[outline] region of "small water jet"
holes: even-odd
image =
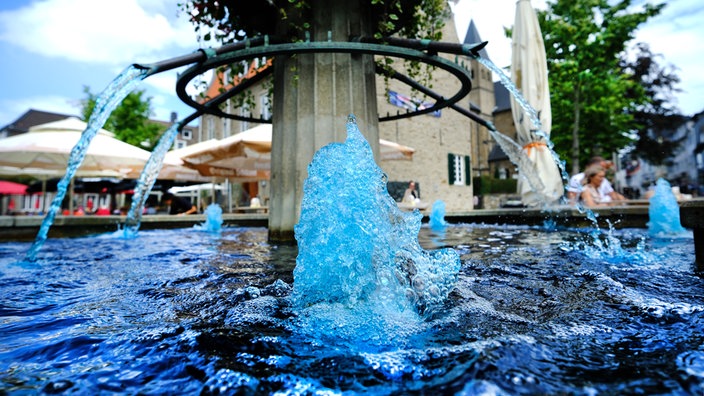
[[[205,209],[204,213],[206,217],[206,221],[202,224],[193,226],[194,228],[212,233],[220,233],[222,230],[223,219],[222,216],[222,208],[218,204],[212,203]]]
[[[445,203],[441,200],[436,200],[433,204],[431,208],[431,212],[429,218],[429,226],[434,230],[441,230],[448,225],[445,219],[446,211],[446,207]]]
[[[685,234],[687,233],[686,229],[680,224],[680,209],[676,198],[669,183],[665,179],[661,178],[657,180],[654,194],[649,201],[649,212],[650,220],[648,223],[648,228],[651,235],[656,236],[673,236]]]

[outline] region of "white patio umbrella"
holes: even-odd
[[[0,175],[29,175],[39,177],[61,177],[66,173],[68,160],[72,149],[80,139],[83,132],[87,127],[86,123],[74,117],[70,117],[59,121],[38,125],[30,128],[29,132],[0,140]],[[114,138],[114,134],[101,128],[91,141],[81,167],[76,172],[77,177],[111,177],[138,178],[151,153],[145,150]],[[197,171],[184,166],[182,162],[176,159],[165,161],[159,176],[160,179],[196,181],[206,181]]]
[[[166,158],[179,158],[188,166],[199,170],[203,175],[218,176],[242,181],[253,180],[264,180],[270,178],[272,128],[271,124],[262,124],[248,130],[221,140],[211,140],[169,152]],[[410,160],[415,149],[386,140],[380,139],[380,151],[382,161],[403,159]]]
[[[61,172],[65,173],[71,151],[81,137],[82,133],[87,127],[86,123],[73,116],[59,121],[30,127],[29,132],[0,140],[0,166],[8,168],[14,168],[19,172],[24,172],[28,169],[40,169],[48,173]],[[143,168],[150,155],[148,151],[121,141],[114,138],[111,132],[101,129],[90,143],[84,160],[78,171],[85,175],[93,174],[100,175],[107,173],[122,174]]]
[[[530,185],[525,177],[519,178],[519,190],[524,204],[531,205],[556,202],[563,194],[563,184],[560,171],[551,151],[546,145],[551,129],[551,112],[546,59],[544,44],[537,17],[529,0],[517,0],[512,37],[512,56],[511,71],[512,79],[526,100],[536,111],[541,124],[539,132],[530,117],[513,96],[511,98],[512,115],[516,126],[518,144],[523,147],[523,151],[535,166],[531,169],[520,169],[521,172],[535,172],[538,177],[530,180],[539,180],[541,185],[536,186]]]

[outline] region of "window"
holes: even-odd
[[[468,156],[449,153],[448,155],[449,185],[471,185],[471,174],[470,157]]]
[[[184,140],[191,140],[192,138],[192,131],[189,129],[185,128],[181,131],[181,135]]]
[[[265,120],[270,120],[271,118],[271,102],[270,102],[268,94],[264,94],[260,96],[261,116],[261,118]]]
[[[245,117],[251,117],[251,113],[249,108],[248,105],[244,104],[240,109],[240,116]],[[249,127],[249,122],[247,121],[241,121],[241,131],[245,131],[250,128]]]
[[[174,148],[177,149],[183,148],[187,146],[186,142],[182,140],[178,140],[178,139],[175,141]]]
[[[215,136],[215,126],[214,119],[213,117],[209,117],[207,121],[207,131],[206,131],[208,139],[213,139]]]
[[[225,138],[230,136],[231,130],[231,120],[228,118],[223,118],[222,121],[223,132],[222,137]]]

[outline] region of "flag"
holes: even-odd
[[[389,103],[396,106],[414,111],[426,109],[432,107],[435,103],[427,102],[423,102],[414,98],[389,90],[388,93],[388,97]],[[431,113],[436,117],[441,117],[441,110],[437,110]]]

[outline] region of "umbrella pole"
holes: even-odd
[[[74,213],[74,201],[73,203],[74,195],[74,178],[71,178],[70,182],[69,193],[69,215],[73,215]]]
[[[41,179],[42,184],[42,188],[41,203],[41,208],[42,212],[45,212],[46,210],[46,188],[47,178],[45,177]]]
[[[215,202],[215,179],[213,176],[211,183],[211,195],[210,204],[214,204]]]
[[[230,182],[230,179],[225,179],[228,203],[228,213],[232,213],[232,186]]]

